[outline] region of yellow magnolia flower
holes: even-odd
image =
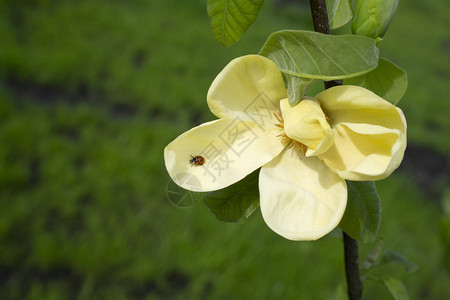
[[[313,240],[322,237],[338,225],[345,211],[347,199],[347,189],[345,179],[360,181],[377,180],[389,176],[401,163],[406,145],[406,121],[401,110],[370,91],[358,86],[337,86],[320,93],[314,98],[305,98],[293,107],[289,106],[285,85],[280,70],[270,59],[256,55],[249,55],[232,60],[216,78],[208,91],[207,100],[210,110],[218,119],[198,126],[182,134],[165,148],[164,155],[166,168],[174,182],[185,189],[203,192],[222,189],[242,179],[252,172],[261,167],[259,176],[260,206],[264,220],[271,229],[283,237],[293,240]],[[196,156],[200,156],[204,159],[196,165]]]

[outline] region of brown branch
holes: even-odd
[[[344,253],[348,295],[350,300],[361,300],[363,285],[359,273],[358,250],[358,242],[343,232]],[[315,31],[320,33],[327,34],[331,34],[328,18],[326,7],[325,0],[310,0],[310,4],[313,22]],[[343,81],[341,80],[334,80],[330,81],[325,81],[324,84],[326,89],[338,85],[342,85]]]
[[[348,295],[350,300],[360,300],[362,296],[362,292],[363,286],[359,273],[358,248],[358,242],[343,232],[344,251],[345,263],[346,276],[347,282]]]
[[[330,34],[330,29],[327,12],[325,0],[310,0],[310,4],[313,21],[315,31],[318,32],[326,34]]]

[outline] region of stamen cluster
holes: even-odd
[[[281,112],[274,113],[275,117],[279,123],[277,123],[274,125],[282,129],[283,131],[281,134],[277,135],[277,137],[281,137],[281,143],[287,145],[289,144],[288,149],[292,148],[293,147],[297,148],[303,156],[304,156],[308,148],[307,146],[302,143],[288,137],[284,131],[284,124],[284,120],[282,115]]]

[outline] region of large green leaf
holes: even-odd
[[[391,294],[394,298],[396,300],[409,300],[409,297],[406,288],[403,283],[399,280],[395,278],[391,277],[386,277],[388,278],[382,278],[383,283],[384,283],[389,290]]]
[[[335,29],[340,27],[344,25],[351,20],[352,16],[352,9],[350,0],[326,0],[326,4],[329,22],[330,28]]]
[[[208,0],[207,5],[207,9],[211,24],[212,29],[215,37],[220,43],[228,47],[240,39],[250,26],[256,21],[265,0]]]
[[[396,11],[398,3],[398,0],[354,0],[354,13],[352,27],[352,32],[358,35],[362,35],[376,39],[378,37],[382,38],[389,26]]]
[[[240,181],[230,186],[220,190],[207,193],[204,198],[204,202],[209,209],[219,220],[228,222],[243,223],[254,211],[259,205],[259,189],[258,187],[259,169],[258,169]]]
[[[405,71],[386,59],[380,57],[378,67],[374,70],[363,75],[345,80],[343,84],[358,85],[367,88],[386,100],[396,105],[401,99],[406,91],[408,83],[406,71]]]
[[[378,61],[379,51],[375,44],[375,40],[361,36],[345,35],[335,36],[307,31],[299,31],[285,30],[271,34],[259,54],[267,57],[276,63],[282,72],[287,86],[290,105],[296,105],[314,81],[311,79],[328,80],[349,78],[364,74],[376,68]]]
[[[380,199],[374,182],[363,182],[347,181],[348,197],[347,207],[343,217],[339,225],[341,229],[353,238],[361,242],[372,242],[375,238],[378,232],[380,224],[381,208]]]
[[[260,51],[260,54],[267,57],[275,62],[283,73],[301,77],[325,80],[344,79],[359,76],[377,68],[379,51],[376,45],[376,41],[372,39],[360,36],[348,35],[329,35],[308,31],[302,31],[284,30],[278,32],[272,33]]]

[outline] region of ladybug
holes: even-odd
[[[198,165],[196,166],[200,166],[204,164],[205,160],[203,156],[195,156],[195,157],[191,155],[191,159],[189,161],[191,164],[191,166]]]

